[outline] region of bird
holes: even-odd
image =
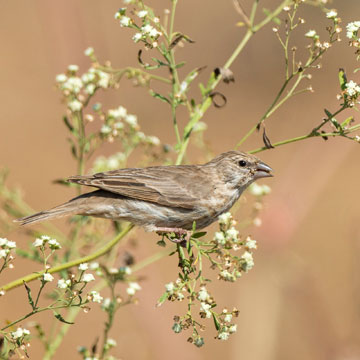
[[[218,219],[221,214],[227,212],[239,198],[245,189],[253,182],[258,179],[272,176],[272,168],[253,155],[238,151],[229,151],[219,155],[207,163],[198,165],[180,165],[156,166],[141,168],[125,168],[88,175],[72,176],[66,180],[71,183],[97,188],[97,190],[77,196],[65,203],[48,210],[14,220],[22,225],[32,224],[41,221],[72,215],[82,215],[117,220],[123,220],[142,227],[147,231],[154,231],[160,233],[173,232],[180,235],[186,233],[193,228],[194,220],[198,229],[203,229]]]

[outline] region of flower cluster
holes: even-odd
[[[237,224],[230,213],[225,213],[219,216],[219,222],[220,230],[214,234],[213,242],[217,249],[216,256],[216,261],[213,262],[213,267],[217,267],[220,271],[218,277],[222,280],[234,282],[241,276],[243,272],[247,272],[253,268],[254,262],[252,254],[252,251],[257,248],[256,241],[249,236],[243,241],[239,236],[239,231],[235,229],[234,225]],[[236,251],[243,250],[243,254],[240,256],[234,256],[230,250]]]
[[[360,21],[355,21],[347,24],[346,28],[347,32],[346,34],[347,38],[351,39],[352,41],[358,43],[355,45],[358,45],[359,39],[358,32],[360,28]]]
[[[217,322],[217,326],[218,332],[217,339],[225,341],[226,340],[228,340],[230,335],[235,333],[237,330],[237,325],[231,322],[234,317],[238,317],[239,313],[239,310],[235,308],[234,307],[232,311],[229,311],[225,308],[216,318]]]
[[[12,254],[11,253],[12,250],[16,248],[16,242],[8,240],[7,238],[0,238],[0,259],[3,259],[3,263],[0,267],[0,272],[7,267],[12,268],[13,264],[10,263],[14,258]]]
[[[130,114],[127,111],[122,105],[115,109],[111,109],[106,112],[102,110],[101,105],[97,103],[93,107],[102,123],[98,136],[103,141],[107,141],[111,143],[116,139],[122,140],[123,151],[112,155],[108,158],[101,156],[95,159],[93,166],[93,172],[99,172],[117,169],[126,166],[127,159],[129,155],[136,147],[141,145],[143,146],[152,147],[160,145],[160,140],[155,136],[149,136],[144,134],[140,129],[136,115]]]
[[[55,239],[53,239],[50,237],[46,235],[42,235],[41,237],[37,238],[36,239],[33,243],[32,245],[35,247],[42,248],[42,250],[44,250],[46,246],[47,244],[51,250],[56,250],[61,248],[61,246],[59,242]]]
[[[104,89],[111,87],[114,85],[111,81],[111,76],[107,73],[95,67],[95,61],[92,66],[88,70],[80,76],[78,73],[79,69],[78,65],[69,65],[66,73],[56,75],[56,82],[58,87],[62,92],[67,103],[69,110],[73,113],[81,111],[87,98],[95,93],[97,89],[103,88]],[[88,48],[85,52],[86,55],[93,57],[94,52],[92,48]]]
[[[174,300],[182,301],[185,297],[183,293],[184,292],[186,292],[186,288],[184,285],[183,281],[179,278],[174,282],[172,282],[165,284],[167,299],[171,301],[176,301]]]
[[[315,30],[309,30],[306,34],[305,32],[305,37],[312,39],[314,47],[321,50],[325,50],[331,47],[332,41],[333,43],[336,39],[334,37],[335,34],[339,34],[342,30],[340,26],[339,25],[341,21],[341,20],[338,16],[337,10],[333,9],[326,13],[326,17],[331,20],[332,20],[333,24],[333,27],[329,27],[328,29],[330,36],[330,41],[321,42],[320,37]]]
[[[131,18],[126,15],[127,9],[125,8],[120,8],[115,14],[115,19],[118,19],[121,27],[126,27],[131,28],[137,31],[133,37],[134,42],[142,41],[149,47],[153,48],[158,46],[157,40],[162,34],[161,28],[159,24],[160,21],[158,17],[155,16],[152,10],[144,8],[136,12],[136,18]],[[139,25],[136,23],[139,22]]]
[[[349,96],[350,98],[354,100],[358,98],[360,94],[360,87],[357,83],[352,80],[351,80],[345,84],[346,89],[345,90],[345,94]]]

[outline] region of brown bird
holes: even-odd
[[[184,233],[184,230],[190,230],[196,220],[196,228],[201,229],[211,224],[223,213],[229,210],[248,186],[257,179],[272,176],[270,167],[252,155],[237,151],[229,151],[218,156],[206,164],[198,165],[159,166],[143,168],[127,168],[90,175],[69,177],[69,182],[98,188],[98,190],[82,195],[52,209],[15,220],[23,225],[34,223],[39,221],[71,215],[82,215],[106,218],[114,220],[125,220],[137,225],[142,226],[148,231]]]

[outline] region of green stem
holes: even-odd
[[[306,135],[300,136],[285,140],[272,144],[273,147],[276,147],[287,144],[315,137],[328,137],[345,136],[344,134],[337,132],[331,132],[327,133],[316,133],[318,134],[311,133]],[[252,150],[247,153],[252,154],[253,154],[261,152],[265,150],[269,150],[266,146]],[[346,133],[350,133],[360,129],[360,124],[359,124],[349,128],[346,132]]]
[[[48,273],[56,273],[70,268],[86,262],[90,262],[103,255],[110,251],[135,225],[129,225],[112,240],[107,244],[92,254],[81,258],[76,259],[60,265],[54,267],[47,270]],[[1,287],[0,289],[4,291],[8,291],[14,288],[18,287],[22,285],[24,281],[27,283],[35,280],[42,276],[46,272],[43,270],[36,273],[30,274],[7,284]]]
[[[125,74],[130,74],[135,73],[140,74],[150,79],[155,80],[169,84],[171,84],[171,80],[167,78],[149,73],[141,69],[132,67],[127,67],[123,69],[114,69],[103,66],[99,66],[98,68],[103,71],[105,72],[114,74],[114,75],[119,77],[120,80]]]

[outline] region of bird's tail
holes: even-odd
[[[46,211],[42,211],[29,216],[24,217],[20,218],[14,220],[14,222],[19,222],[21,226],[22,225],[26,225],[38,222],[55,218],[58,218],[71,215],[77,213],[77,212],[76,208],[69,203],[65,203],[54,208]]]

